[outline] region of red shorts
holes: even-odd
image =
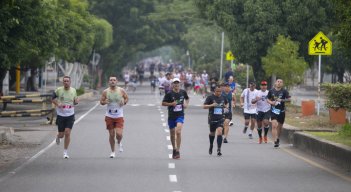
[[[116,128],[120,128],[123,129],[124,125],[124,121],[123,117],[115,118],[113,118],[105,116],[106,127],[108,130]]]

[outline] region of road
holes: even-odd
[[[72,191],[97,192],[95,191],[152,192],[200,192],[221,191],[225,192],[240,191],[250,192],[265,191],[274,191],[295,192],[299,191],[334,192],[351,192],[351,177],[339,175],[317,166],[317,163],[309,162],[309,157],[297,158],[294,148],[287,144],[283,144],[280,149],[274,149],[272,143],[264,144],[257,144],[257,137],[251,141],[247,136],[242,134],[243,121],[241,116],[234,115],[234,125],[231,130],[228,144],[223,144],[222,157],[208,155],[208,138],[207,111],[201,108],[203,100],[200,96],[190,95],[190,106],[186,111],[180,160],[169,159],[171,153],[168,129],[166,125],[167,119],[167,113],[166,108],[160,106],[161,99],[159,95],[152,93],[145,87],[139,87],[135,93],[130,93],[130,102],[125,108],[124,152],[120,154],[114,159],[109,159],[109,151],[108,135],[104,123],[104,113],[105,107],[98,105],[96,101],[88,103],[84,106],[77,106],[86,109],[83,113],[79,113],[76,118],[77,120],[72,132],[72,141],[69,151],[70,159],[62,159],[62,147],[52,143],[35,156],[19,167],[0,179],[0,192],[15,192],[24,191],[29,192],[48,191],[53,192]]]

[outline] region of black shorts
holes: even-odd
[[[232,120],[232,112],[227,112],[229,113],[224,113],[224,118],[227,119]]]
[[[269,120],[271,116],[271,111],[270,110],[266,112],[259,111],[257,117],[257,121],[263,121],[264,119]]]
[[[212,121],[210,121],[209,124],[210,132],[215,132],[217,128],[221,127],[222,129],[223,127],[224,119],[220,119],[222,120]]]
[[[272,112],[271,113],[271,120],[277,120],[278,123],[283,124],[284,124],[285,120],[285,112],[282,112],[278,115]]]
[[[246,120],[252,118],[256,120],[257,118],[257,114],[256,113],[252,114],[248,113],[244,113],[244,119]]]
[[[73,115],[66,117],[61,116],[57,115],[56,122],[57,127],[58,125],[58,132],[64,132],[65,128],[69,128],[72,129],[73,127],[73,126],[75,119],[75,115]]]

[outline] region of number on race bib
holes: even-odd
[[[177,112],[182,111],[182,105],[176,105],[174,108],[174,112]]]
[[[222,108],[217,108],[219,107],[215,108],[214,109],[214,114],[217,115],[222,115],[223,113]]]

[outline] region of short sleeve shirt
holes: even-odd
[[[274,101],[278,99],[286,99],[290,98],[289,92],[286,90],[285,89],[277,90],[274,88],[268,92],[267,98],[272,101]],[[271,107],[272,112],[279,115],[281,111],[282,112],[285,112],[285,102],[278,102],[277,105]]]
[[[165,95],[163,99],[163,102],[171,103],[175,101],[176,101],[177,105],[175,106],[168,106],[168,119],[176,119],[177,117],[184,116],[184,100],[188,100],[189,98],[187,92],[181,89],[179,92],[175,92],[172,90]]]
[[[218,105],[214,107],[209,108],[209,119],[210,121],[214,121],[223,120],[224,118],[224,108],[225,106],[228,102],[226,98],[222,95],[218,96],[218,97],[213,94],[209,96],[208,96],[205,101],[204,104],[206,105],[210,105],[214,103],[217,103]]]

